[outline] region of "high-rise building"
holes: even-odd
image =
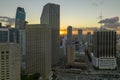
[[[20,7],[18,7],[16,11],[15,26],[15,29],[25,29],[25,22],[26,14],[24,8]]]
[[[67,31],[67,43],[66,47],[67,55],[67,61],[68,65],[69,65],[73,64],[74,60],[74,46],[72,46],[72,26],[68,26]]]
[[[23,71],[25,68],[25,62],[26,50],[26,34],[25,30],[19,30],[19,34],[20,44],[20,48],[21,60],[21,67]]]
[[[25,46],[26,43],[25,40],[26,42],[25,37],[26,39],[25,30],[25,22],[26,14],[24,8],[20,7],[18,7],[16,11],[15,25],[15,41],[20,44],[21,60],[21,66],[23,70],[25,67],[25,61],[24,61],[26,50],[26,46],[25,48],[26,44]]]
[[[44,6],[42,14],[40,20],[41,18],[40,22],[41,20],[41,24],[49,24],[52,29],[52,64],[53,66],[57,64],[58,63],[60,58],[59,55],[60,54],[59,51],[59,37],[60,23],[60,5],[55,4],[51,3],[49,3]]]
[[[94,37],[93,35],[94,39],[93,43],[94,47],[94,55],[96,60],[93,60],[94,65],[100,69],[115,69],[117,65],[116,62],[116,32],[112,30],[99,29],[99,30],[94,31]]]
[[[75,56],[74,51],[74,46],[72,46],[68,45],[67,48],[67,64],[70,65],[74,63],[74,54]]]
[[[72,45],[72,26],[68,26],[67,31],[67,43],[68,45]]]
[[[15,43],[0,43],[0,80],[20,80],[20,54],[19,45]]]
[[[64,37],[62,41],[62,45],[64,49],[64,55],[67,56],[67,36],[64,36]]]
[[[51,67],[51,50],[52,46],[51,41],[52,40],[51,35],[52,35],[51,32],[51,27],[49,25],[43,24],[35,24],[33,25],[27,25],[26,28],[26,68],[25,70],[26,74],[31,74],[40,73],[41,76],[43,80],[48,80],[52,74],[51,71],[52,70]]]
[[[0,43],[4,43],[9,42],[9,36],[8,38],[9,30],[5,28],[0,28]]]
[[[92,37],[91,32],[87,32],[86,38],[87,42],[87,45],[91,45],[92,43]]]
[[[14,39],[14,30],[15,32],[14,28],[5,28],[1,27],[0,30],[0,43],[7,43],[11,42],[11,43],[15,42]]]
[[[82,33],[82,29],[78,29],[78,38],[79,44],[82,44],[83,40]]]
[[[16,11],[15,25],[15,40],[18,44],[20,41],[19,37],[20,39],[19,35],[20,36],[19,32],[20,33],[19,29],[20,30],[24,30],[25,28],[25,20],[26,14],[24,8],[18,7]]]
[[[14,29],[6,28],[0,28],[0,80],[20,80],[20,49],[19,44],[15,43],[14,40],[14,34],[13,36],[14,32]]]

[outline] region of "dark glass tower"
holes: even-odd
[[[24,30],[25,28],[25,22],[26,14],[24,8],[18,7],[16,12],[15,25],[15,39],[17,40],[15,40],[18,44],[19,42],[19,30]]]
[[[68,26],[67,31],[67,41],[68,45],[70,45],[71,47],[72,43],[72,26]]]
[[[94,51],[95,55],[97,58],[104,57],[116,57],[116,32],[111,30],[96,30],[98,31],[94,31],[94,43],[93,41],[94,45]]]
[[[24,8],[18,7],[16,13],[15,24],[15,28],[20,29],[25,29],[25,20],[26,14]]]
[[[24,8],[18,7],[16,12],[15,25],[15,42],[20,44],[20,48],[21,60],[21,68],[24,69],[25,69],[25,61],[26,47],[26,40],[25,27],[25,22],[26,14]]]

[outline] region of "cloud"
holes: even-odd
[[[111,18],[107,18],[103,20],[99,21],[99,23],[115,23],[119,21],[119,17],[115,17]]]
[[[0,22],[4,22],[8,24],[6,25],[12,25],[10,26],[14,25],[15,19],[13,18],[8,17],[4,16],[0,16]]]
[[[112,24],[104,24],[103,28],[104,27],[109,28],[116,28],[120,27],[120,23],[116,23]]]
[[[0,18],[10,18],[5,16],[4,16],[0,16]]]
[[[103,27],[110,28],[116,28],[120,27],[119,17],[117,16],[118,17],[107,18],[100,21],[97,23],[101,23],[102,24],[103,23],[104,24]]]

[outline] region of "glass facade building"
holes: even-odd
[[[15,25],[15,39],[16,43],[19,43],[20,44],[20,48],[21,60],[21,68],[24,69],[25,67],[25,59],[24,61],[25,57],[26,50],[26,46],[25,43],[26,45],[26,40],[25,27],[25,23],[26,13],[24,9],[25,8],[19,7],[18,7],[16,11]]]
[[[26,14],[24,8],[18,7],[16,12],[15,25],[15,36],[16,38],[15,39],[18,44],[20,39],[19,38],[20,34],[19,36],[20,30],[24,30],[25,28],[25,22]]]
[[[0,43],[5,43],[9,42],[10,43],[15,42],[14,39],[14,35],[15,29],[13,28],[0,28]]]

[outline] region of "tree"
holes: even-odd
[[[33,75],[33,80],[39,80],[40,76],[41,76],[40,73],[36,73],[34,74]]]
[[[36,73],[32,75],[27,76],[29,75],[23,75],[21,76],[21,80],[39,80],[40,76],[41,76],[40,73]]]

